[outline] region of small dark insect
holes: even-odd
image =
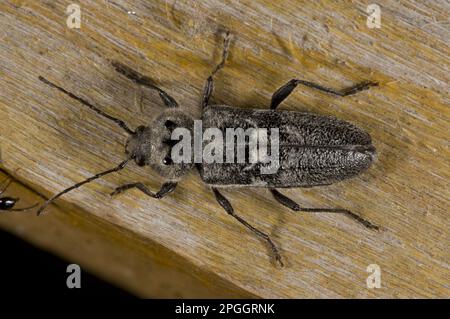
[[[259,237],[267,242],[277,262],[283,266],[279,250],[268,235],[250,224],[236,213],[231,204],[218,189],[225,187],[251,186],[268,188],[276,201],[294,211],[342,213],[355,220],[368,228],[378,230],[377,226],[346,209],[334,208],[309,208],[303,207],[279,192],[276,188],[309,187],[327,185],[352,177],[367,169],[375,159],[375,150],[369,134],[352,124],[329,116],[277,110],[278,106],[299,84],[341,97],[348,96],[377,85],[377,83],[365,82],[340,91],[302,80],[294,79],[285,84],[273,94],[270,109],[243,109],[225,105],[209,105],[209,100],[213,91],[213,77],[225,64],[231,37],[227,31],[221,61],[213,70],[207,79],[202,100],[202,118],[203,130],[210,128],[217,128],[225,133],[226,128],[246,128],[251,127],[262,128],[279,127],[279,170],[274,174],[260,174],[260,164],[249,166],[244,163],[208,163],[204,161],[196,165],[204,182],[210,186],[218,202],[226,212]],[[111,62],[116,71],[138,84],[157,91],[162,101],[169,109],[159,116],[148,126],[139,126],[134,132],[124,122],[105,113],[89,102],[41,77],[41,81],[55,88],[78,101],[99,114],[113,121],[129,134],[125,149],[127,158],[116,167],[97,174],[60,192],[49,199],[38,209],[39,215],[46,206],[62,195],[89,182],[110,173],[120,171],[133,159],[138,166],[148,165],[159,173],[165,180],[160,190],[155,193],[139,182],[131,183],[118,187],[110,195],[115,195],[130,189],[136,188],[152,198],[160,199],[174,191],[180,178],[195,165],[191,163],[174,163],[171,157],[171,149],[177,141],[171,140],[171,134],[175,128],[187,128],[192,131],[193,119],[178,109],[178,103],[167,93],[155,85],[151,79],[118,62]]]
[[[20,200],[18,198],[6,197],[0,197],[0,211],[22,211],[29,210],[37,206],[37,204],[35,204],[29,207],[21,208],[14,208],[15,204]],[[0,187],[0,195],[2,195],[7,189],[11,183],[11,180],[7,180],[3,181]]]

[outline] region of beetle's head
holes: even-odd
[[[172,158],[172,148],[180,141],[171,139],[173,131],[178,128],[185,129],[191,133],[193,129],[193,122],[192,118],[181,111],[172,109],[164,112],[154,120],[150,126],[139,126],[129,138],[126,144],[126,152],[130,158],[134,159],[138,166],[142,166],[149,165],[163,177],[169,180],[176,181],[189,170],[193,167],[193,163],[192,159],[189,163],[180,163]]]

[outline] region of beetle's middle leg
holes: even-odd
[[[366,81],[348,88],[342,90],[338,90],[326,87],[315,83],[297,79],[293,79],[281,87],[273,94],[270,107],[272,109],[276,109],[279,104],[287,98],[296,87],[299,84],[322,91],[328,93],[343,97],[346,96],[352,95],[367,89],[373,86],[377,86],[379,83]]]
[[[259,237],[263,239],[268,243],[277,262],[283,267],[284,265],[281,259],[281,256],[277,247],[272,241],[269,236],[258,229],[251,225],[245,220],[234,212],[234,210],[230,202],[219,192],[217,188],[212,187],[215,196],[217,201],[223,207],[225,211],[254,233]]]
[[[163,184],[158,192],[155,193],[150,190],[143,184],[139,182],[135,183],[126,184],[115,189],[110,195],[113,196],[124,192],[130,189],[136,188],[140,190],[140,191],[153,198],[160,199],[164,197],[175,190],[177,183],[175,182],[168,182]]]
[[[325,212],[338,213],[342,213],[360,223],[366,227],[370,229],[379,230],[379,226],[375,225],[352,212],[348,210],[335,208],[307,208],[301,207],[294,201],[288,197],[282,194],[275,189],[270,189],[270,190],[274,197],[278,202],[294,211],[313,212]]]
[[[214,68],[207,80],[204,89],[202,100],[202,108],[204,109],[208,104],[210,98],[212,94],[214,87],[213,77],[218,71],[224,67],[227,57],[228,57],[229,47],[231,39],[230,33],[231,32],[227,31],[225,33],[223,45],[223,49],[221,62]]]

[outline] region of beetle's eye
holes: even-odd
[[[138,126],[135,131],[135,133],[141,133],[145,130],[145,126]]]
[[[163,140],[163,143],[171,147],[172,147],[178,143],[179,141],[180,140],[165,139],[167,140]]]
[[[145,166],[145,159],[142,157],[136,157],[136,160],[135,161],[138,166]]]
[[[165,165],[169,165],[173,164],[173,160],[168,156],[166,156],[163,160],[163,164]]]
[[[168,130],[172,130],[176,127],[176,123],[174,123],[174,122],[170,120],[166,120],[165,124],[164,124],[166,128],[170,129]]]

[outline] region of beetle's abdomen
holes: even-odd
[[[368,168],[374,160],[375,149],[372,145],[370,135],[361,129],[350,123],[333,117],[307,113],[277,110],[244,109],[221,106],[210,106],[204,111],[203,120],[203,129],[214,127],[219,128],[225,137],[226,128],[265,128],[269,130],[273,128],[279,128],[279,168],[274,174],[261,174],[262,163],[251,165],[247,163],[203,163],[200,172],[203,179],[206,183],[218,186],[242,185],[272,187],[302,187],[329,184],[354,176]]]

